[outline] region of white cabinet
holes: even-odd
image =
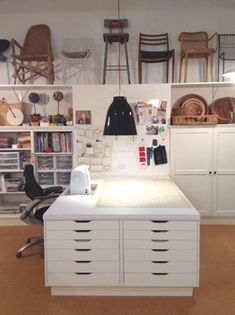
[[[235,185],[235,127],[226,126],[208,127],[171,127],[170,164],[170,173],[171,177],[201,214],[207,216],[215,215],[220,216],[226,216],[235,215],[235,194],[232,192]]]
[[[213,170],[214,174],[213,179],[213,210],[215,215],[226,216],[235,215],[235,195],[234,191],[235,183],[235,127],[229,127],[221,128],[217,127],[219,128],[214,129],[214,136],[213,143],[214,147],[213,154]]]
[[[198,223],[194,221],[174,221],[159,220],[155,221],[124,221],[124,284],[130,286],[143,286],[190,287],[198,286],[199,279],[198,278]]]
[[[51,286],[89,286],[93,285],[106,286],[114,286],[119,284],[119,260],[120,256],[119,249],[119,221],[99,221],[85,220],[81,221],[77,220],[66,220],[64,221],[53,221],[45,222],[45,247],[46,285]]]

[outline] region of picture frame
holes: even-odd
[[[91,123],[91,111],[87,110],[78,110],[74,112],[76,113],[75,114],[76,124],[81,125],[90,125]]]

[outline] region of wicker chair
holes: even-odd
[[[181,82],[181,76],[183,60],[185,60],[185,64],[184,81],[185,83],[187,81],[188,61],[189,58],[206,58],[206,81],[208,81],[208,73],[209,59],[210,61],[210,67],[211,79],[213,82],[213,56],[217,49],[217,33],[214,33],[209,39],[207,32],[201,31],[203,32],[191,32],[193,33],[186,32],[182,32],[179,36],[179,40],[181,44],[181,55],[179,75],[179,82]],[[212,39],[216,40],[215,48],[209,48],[209,43]]]
[[[37,25],[31,26],[27,33],[23,46],[22,46],[14,39],[11,40],[12,50],[12,62],[14,71],[13,75],[14,81],[15,85],[18,78],[20,83],[24,84],[28,81],[38,76],[45,77],[48,81],[49,84],[53,84],[54,80],[54,73],[53,56],[51,46],[51,35],[49,27],[46,25],[40,24],[42,25]],[[16,49],[20,51],[17,55]]]
[[[162,34],[152,35],[139,33],[139,43],[138,66],[138,82],[142,84],[142,63],[159,63],[166,62],[166,81],[168,84],[169,68],[169,62],[172,58],[172,82],[174,82],[174,72],[175,54],[174,49],[170,50],[169,47],[168,33]]]

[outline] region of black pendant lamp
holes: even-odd
[[[105,123],[104,130],[103,134],[112,136],[125,135],[136,135],[137,133],[133,113],[131,108],[127,101],[126,97],[120,95],[121,88],[120,85],[120,40],[119,43],[119,64],[118,62],[119,70],[119,96],[115,96],[112,103],[107,111]],[[118,18],[120,21],[120,0],[118,0]],[[120,32],[123,30],[121,28]]]

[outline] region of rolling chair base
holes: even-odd
[[[38,237],[32,237],[27,239],[26,243],[27,244],[23,246],[17,251],[16,256],[18,258],[20,258],[21,257],[23,252],[29,248],[35,245],[39,245],[43,244],[44,240],[45,239],[41,236],[36,236]]]

